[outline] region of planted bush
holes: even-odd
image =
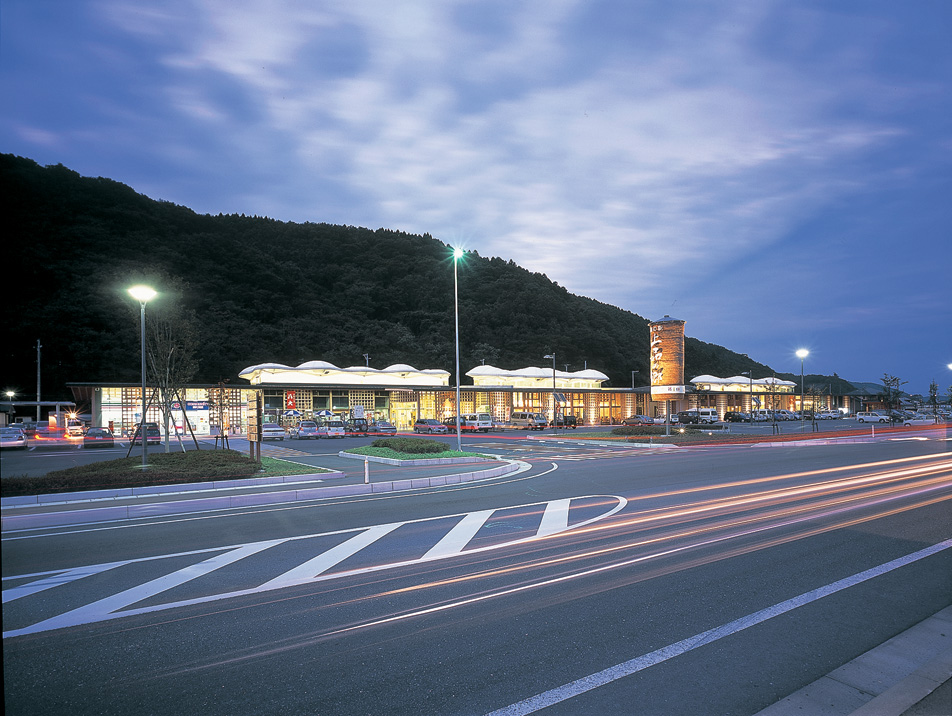
[[[148,458],[149,467],[145,472],[141,468],[141,457],[132,457],[77,466],[36,477],[18,477],[4,478],[0,483],[3,496],[46,494],[98,489],[135,487],[147,485],[176,484],[248,477],[259,473],[260,465],[249,457],[232,450],[201,450],[182,453],[149,453]]]
[[[396,437],[392,438],[384,438],[376,440],[372,443],[372,447],[388,448],[396,452],[411,454],[418,454],[441,453],[445,452],[449,449],[446,444],[438,441],[426,439],[405,437]]]

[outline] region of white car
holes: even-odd
[[[344,422],[338,420],[330,420],[332,421],[327,421],[318,426],[317,431],[317,438],[344,438],[346,434]]]
[[[284,428],[278,424],[274,423],[264,423],[261,428],[261,437],[262,441],[269,440],[279,440],[283,441],[286,437],[286,433]]]
[[[856,414],[858,422],[863,423],[871,422],[886,423],[890,423],[890,417],[885,414],[873,411],[861,411]]]
[[[0,428],[0,447],[5,448],[15,448],[26,449],[28,446],[28,441],[24,432],[16,428],[9,427]]]
[[[902,423],[902,425],[907,427],[912,426],[931,425],[935,425],[936,421],[934,417],[919,414],[905,419]]]

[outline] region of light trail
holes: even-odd
[[[508,600],[507,610],[537,609],[547,602],[572,600],[653,578],[952,500],[952,460],[939,463],[885,470],[870,474],[838,478],[821,486],[811,485],[704,501],[695,506],[703,509],[674,507],[612,521],[566,533],[558,538],[543,538],[519,547],[524,556],[527,549],[541,556],[487,568],[320,605],[317,609],[380,603],[432,590],[515,577],[510,584],[477,591],[330,628],[319,629],[258,648],[251,647],[210,663],[196,664],[165,673],[167,677],[271,656],[351,634],[544,590],[547,598]],[[631,531],[634,538],[621,543],[565,554],[573,545],[592,538],[618,539],[618,530]],[[453,561],[467,560],[468,569],[510,558],[498,553],[474,559],[464,554],[434,566],[430,573],[445,572]],[[366,588],[407,577],[401,575],[363,584]],[[736,509],[713,518],[709,508]],[[897,465],[908,461],[890,461],[869,464],[880,466]],[[774,482],[773,478],[743,482],[748,485]],[[679,512],[677,525],[664,522]],[[313,598],[315,594],[303,594],[285,599]],[[948,539],[940,549],[952,546]],[[814,476],[828,471],[810,471]],[[532,572],[543,573],[533,579]]]

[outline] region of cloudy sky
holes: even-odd
[[[952,2],[942,0],[312,0],[4,0],[0,13],[0,151],[124,182],[142,193],[208,213],[239,213],[423,233],[542,272],[570,290],[656,319],[666,314],[686,320],[687,334],[740,351],[781,371],[799,372],[798,347],[810,349],[804,370],[877,383],[886,372],[908,381],[906,390],[925,393],[934,378],[944,392],[952,382],[952,288]]]

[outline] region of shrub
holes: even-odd
[[[446,444],[438,441],[426,439],[403,437],[396,437],[394,438],[384,438],[376,440],[372,443],[372,447],[388,448],[397,452],[411,454],[417,454],[440,453],[450,450]]]
[[[141,468],[141,456],[91,463],[53,472],[37,477],[20,477],[4,478],[1,483],[3,496],[46,494],[98,489],[136,487],[146,485],[175,484],[247,477],[258,474],[260,466],[249,457],[232,450],[190,451],[183,453],[149,453],[148,458],[149,467],[145,472]]]

